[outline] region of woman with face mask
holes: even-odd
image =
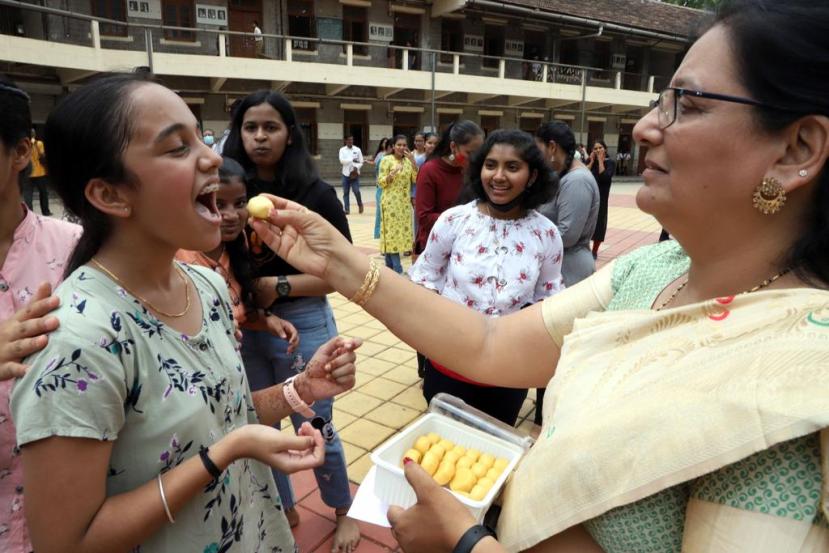
[[[436,220],[423,252],[409,273],[412,281],[449,299],[492,317],[498,317],[521,309],[563,289],[561,276],[562,242],[554,223],[533,209],[554,195],[558,181],[529,134],[515,130],[500,130],[492,133],[470,162],[468,193],[472,200],[447,210]],[[510,425],[514,425],[527,393],[527,388],[514,389],[483,385],[473,379],[461,376],[448,367],[426,359],[423,392],[427,403],[437,393],[449,393]]]
[[[415,203],[417,223],[417,234],[415,242],[415,253],[419,254],[423,251],[432,228],[440,215],[447,209],[455,205],[463,185],[463,173],[468,163],[468,158],[479,149],[483,142],[484,134],[481,128],[472,121],[462,120],[452,123],[442,134],[440,140],[418,173],[417,184],[418,192]]]

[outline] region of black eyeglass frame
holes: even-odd
[[[651,110],[659,107],[660,101],[666,91],[670,90],[674,91],[673,116],[671,122],[664,126],[659,126],[662,131],[676,122],[678,110],[678,102],[681,96],[687,95],[699,98],[703,98],[755,106],[769,109],[782,110],[783,109],[748,98],[727,95],[677,87],[667,87],[660,92],[657,98],[648,104]]]

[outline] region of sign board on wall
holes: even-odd
[[[338,18],[318,17],[316,19],[317,23],[318,37],[324,39],[341,40],[343,35],[342,28],[342,19]]]
[[[505,47],[504,51],[506,56],[515,57],[519,57],[523,56],[524,48],[524,42],[521,40],[505,40]]]
[[[613,54],[612,59],[612,68],[618,70],[624,70],[626,66],[626,54]]]
[[[391,25],[381,23],[369,22],[369,41],[393,42],[393,26]]]
[[[478,52],[482,53],[484,50],[484,39],[482,35],[477,35],[465,34],[463,39],[464,51],[469,52]]]
[[[223,6],[200,4],[196,4],[196,23],[199,24],[224,26],[228,26],[227,6]]]
[[[127,5],[128,11],[127,15],[130,17],[150,19],[161,19],[161,5],[160,0],[128,0]]]

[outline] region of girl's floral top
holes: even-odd
[[[491,316],[505,315],[560,291],[564,288],[561,272],[563,249],[562,241],[555,224],[535,210],[529,210],[524,217],[514,220],[497,219],[481,213],[475,201],[449,209],[441,214],[433,228],[424,251],[410,270],[411,281],[438,292],[443,296]]]
[[[46,349],[27,360],[32,369],[16,384],[11,400],[19,445],[54,436],[106,440],[114,442],[107,479],[108,497],[130,491],[171,469],[236,428],[257,421],[241,358],[237,351],[228,293],[222,278],[208,269],[182,265],[198,290],[205,319],[197,336],[182,335],[159,321],[132,296],[107,276],[88,265],[77,269],[57,290],[62,305],[55,314],[61,321],[60,328],[51,335]],[[210,483],[176,515],[176,524],[165,526],[143,544],[135,545],[133,552],[254,553],[294,552],[295,547],[269,467],[252,460],[240,460],[231,464],[218,481]]]

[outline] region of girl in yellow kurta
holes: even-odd
[[[381,201],[381,225],[380,250],[385,256],[385,265],[398,273],[402,273],[400,253],[410,251],[413,243],[412,210],[410,190],[417,177],[417,169],[413,154],[409,151],[406,136],[399,135],[395,137],[393,154],[385,156],[381,163],[377,181],[379,187],[383,189]]]

